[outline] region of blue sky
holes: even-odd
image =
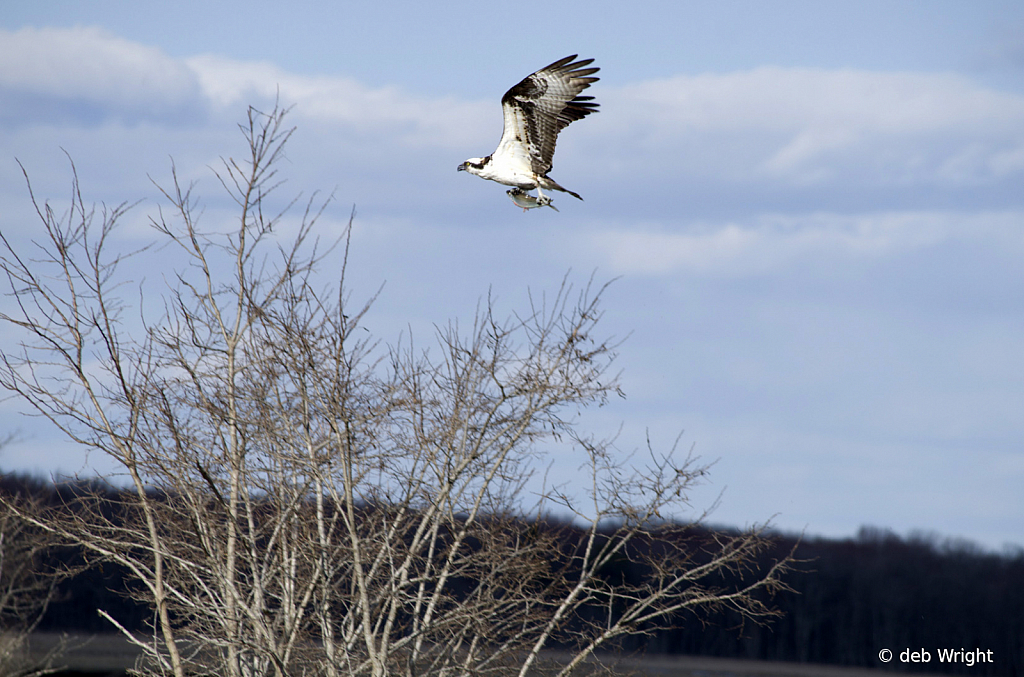
[[[24,240],[34,222],[16,157],[30,174],[37,194],[61,203],[71,180],[64,149],[76,162],[86,200],[111,204],[142,199],[122,234],[125,248],[149,238],[145,222],[160,203],[151,179],[166,184],[171,159],[204,199],[208,223],[231,215],[209,166],[244,149],[236,127],[248,105],[266,106],[279,91],[297,129],[282,169],[287,191],[334,191],[336,199],[321,226],[339,229],[356,205],[352,282],[357,298],[387,284],[366,326],[386,342],[411,329],[425,344],[434,324],[469,317],[490,288],[508,312],[522,306],[527,291],[554,290],[568,270],[577,283],[618,278],[606,296],[605,330],[627,338],[619,361],[626,398],[587,416],[596,432],[621,432],[623,454],[645,439],[666,447],[683,430],[682,444],[715,463],[710,483],[692,497],[699,510],[725,491],[712,521],[742,526],[772,517],[779,528],[840,537],[865,524],[972,539],[988,547],[1024,543],[1024,161],[1024,5],[1018,2],[818,2],[514,3],[514,14],[496,3],[352,3],[174,3],[13,1],[0,16],[0,229]],[[571,52],[595,58],[603,79],[591,89],[603,110],[563,133],[551,176],[586,200],[555,196],[560,210],[517,211],[499,185],[454,171],[461,160],[491,152],[501,132],[499,96],[527,73]],[[0,403],[3,428],[22,430],[22,441],[0,452],[2,468],[69,473],[103,463],[59,444],[7,400]],[[573,461],[555,459],[570,478]]]

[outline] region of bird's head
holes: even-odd
[[[483,168],[486,163],[490,160],[490,156],[483,158],[471,158],[459,165],[457,169],[459,171],[467,171],[473,174],[478,174]]]

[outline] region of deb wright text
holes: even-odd
[[[901,663],[928,663],[934,660],[940,663],[958,663],[970,666],[983,663],[994,663],[993,650],[960,648],[960,649],[941,648],[931,651],[922,648],[918,650],[906,649],[902,650],[897,657]],[[879,651],[878,656],[883,663],[888,663],[894,658],[893,651],[887,648]]]

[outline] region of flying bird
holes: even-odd
[[[572,55],[555,62],[530,75],[507,91],[502,98],[504,129],[497,148],[490,156],[469,159],[458,166],[459,170],[514,187],[508,193],[515,203],[525,209],[551,206],[551,198],[541,190],[559,190],[582,200],[579,194],[565,188],[549,177],[558,134],[571,123],[597,111],[599,104],[593,102],[593,96],[580,96],[581,92],[600,79],[591,76],[600,70],[596,67],[587,67],[594,59],[574,61],[578,55]],[[537,190],[536,198],[525,191]]]

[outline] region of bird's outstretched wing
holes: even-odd
[[[530,75],[507,91],[502,99],[504,126],[502,138],[494,155],[502,155],[509,160],[529,161],[533,172],[544,177],[551,169],[558,133],[572,122],[598,110],[591,96],[578,95],[600,78],[590,76],[600,70],[596,67],[586,68],[594,59],[573,61],[578,55],[572,55],[555,62]]]

